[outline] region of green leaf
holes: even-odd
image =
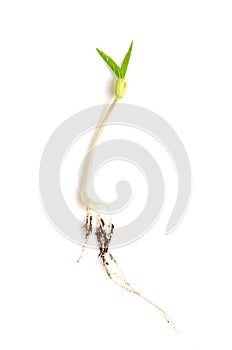
[[[133,43],[133,41],[132,41],[128,50],[128,51],[125,56],[123,62],[121,66],[121,74],[120,74],[121,76],[120,77],[124,79],[126,74],[127,69],[129,62],[131,54]]]
[[[120,67],[116,64],[112,58],[107,55],[102,51],[97,48],[96,50],[97,50],[100,55],[111,69],[118,78],[122,77],[121,76],[121,71]]]

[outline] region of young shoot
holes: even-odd
[[[106,63],[116,78],[115,91],[115,96],[106,113],[102,120],[97,127],[89,146],[83,173],[80,194],[82,203],[86,210],[86,217],[84,227],[84,241],[79,259],[77,261],[79,262],[83,255],[85,249],[88,243],[88,239],[94,230],[99,250],[99,258],[105,271],[111,280],[116,284],[127,291],[136,295],[150,304],[161,312],[168,323],[176,330],[175,326],[166,312],[157,305],[146,298],[132,287],[127,281],[118,263],[110,251],[110,244],[114,230],[114,225],[112,222],[112,215],[109,207],[103,203],[97,202],[88,195],[88,186],[94,153],[95,148],[106,124],[117,102],[124,97],[127,89],[127,84],[125,81],[126,74],[130,60],[133,45],[133,41],[132,41],[120,67],[110,56],[109,56],[97,48],[96,50]],[[107,209],[109,216],[109,224],[105,223],[100,214],[100,207],[104,207]],[[93,213],[95,216],[96,220],[96,224],[93,230]]]

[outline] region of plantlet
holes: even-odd
[[[121,67],[117,65],[113,59],[97,48],[97,51],[115,75],[116,79],[115,96],[104,117],[98,126],[89,146],[83,173],[82,182],[80,192],[82,204],[86,209],[86,218],[84,227],[85,237],[81,253],[78,262],[79,262],[82,257],[88,242],[89,237],[93,231],[93,213],[96,217],[96,224],[94,230],[98,244],[99,251],[98,255],[107,275],[119,286],[127,291],[136,295],[152,305],[162,313],[168,323],[176,330],[175,326],[166,312],[151,301],[146,298],[132,287],[127,281],[123,273],[116,260],[110,251],[110,244],[114,230],[114,225],[112,222],[112,217],[110,209],[103,203],[97,202],[90,198],[87,193],[89,176],[90,174],[95,147],[115,105],[118,101],[124,97],[127,89],[127,85],[125,79],[126,74],[129,63],[133,45],[133,41],[132,41],[122,63]],[[106,224],[100,214],[99,206],[105,206],[109,215],[109,223]]]

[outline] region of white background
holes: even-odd
[[[1,232],[0,261],[1,271],[0,326],[1,332],[0,343],[1,349],[120,349],[133,348],[156,349],[232,349],[231,331],[232,295],[231,276],[232,257],[231,252],[231,205],[232,191],[231,180],[232,56],[231,44],[232,22],[231,1],[191,1],[145,1],[140,2],[110,1],[13,1],[1,1],[0,14],[0,42],[1,188]],[[94,250],[87,250],[81,264],[75,263],[81,248],[62,237],[49,222],[42,208],[38,187],[38,173],[41,154],[48,138],[57,126],[70,116],[85,108],[111,101],[113,78],[95,51],[96,46],[112,55],[119,64],[133,38],[134,39],[134,48],[127,76],[129,89],[123,101],[151,109],[163,117],[174,127],[187,149],[191,162],[193,177],[192,199],[184,220],[174,233],[169,236],[162,234],[169,215],[165,210],[156,226],[144,238],[114,252],[128,279],[135,287],[167,310],[178,325],[181,334],[176,336],[157,311],[139,299],[116,287],[106,276],[100,266]]]

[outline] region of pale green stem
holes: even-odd
[[[113,109],[118,101],[118,97],[115,97],[113,101],[107,111],[103,119],[98,126],[89,146],[83,173],[82,178],[82,182],[80,190],[80,193],[83,206],[88,207],[96,211],[98,211],[95,205],[99,204],[106,207],[110,214],[110,209],[104,203],[96,202],[91,198],[89,197],[87,192],[88,190],[89,178],[93,161],[94,149],[96,146],[106,124],[113,110]]]

